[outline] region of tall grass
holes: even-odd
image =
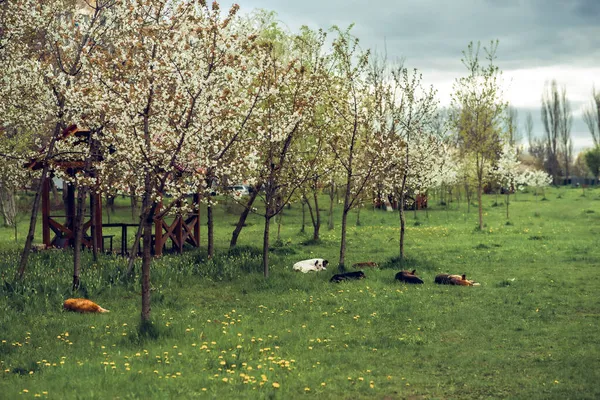
[[[19,251],[7,248],[0,259],[0,397],[97,398],[297,398],[308,394],[324,398],[600,398],[600,340],[597,333],[600,310],[598,286],[600,258],[597,238],[600,231],[599,190],[588,190],[584,198],[578,190],[547,191],[545,202],[530,194],[520,194],[511,204],[511,220],[506,221],[503,207],[493,207],[494,197],[485,198],[485,231],[478,231],[476,213],[466,213],[466,205],[432,206],[428,213],[408,214],[407,261],[398,263],[398,215],[381,211],[361,210],[361,225],[349,228],[347,262],[376,261],[381,268],[365,270],[366,280],[336,284],[328,283],[334,269],[315,274],[294,273],[290,266],[301,258],[324,257],[335,263],[339,248],[339,232],[323,230],[321,242],[312,244],[310,231],[301,235],[299,206],[286,211],[281,239],[271,256],[271,277],[265,281],[260,271],[261,220],[251,218],[240,239],[241,246],[230,252],[226,247],[235,217],[225,206],[217,209],[217,256],[208,260],[203,249],[155,259],[152,268],[152,326],[139,329],[140,283],[119,279],[125,263],[120,257],[102,256],[96,264],[85,254],[81,293],[111,311],[104,315],[83,315],[61,312],[61,303],[70,293],[72,255],[67,251],[48,251],[33,255],[23,284],[11,281]],[[478,287],[454,287],[433,285],[433,277],[440,272],[463,273],[482,284]],[[394,281],[395,272],[400,268],[416,269],[426,284],[411,287]]]

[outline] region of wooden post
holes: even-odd
[[[163,218],[154,218],[155,224],[155,256],[162,256],[163,242],[162,236],[163,230]],[[156,208],[155,215],[160,214],[162,207],[162,201],[158,203]]]
[[[97,247],[101,252],[105,252],[103,240],[102,217],[102,196],[98,194],[92,193],[90,195],[93,200],[91,202],[93,205],[92,215],[93,221],[92,225],[93,229],[92,235],[95,241]]]
[[[72,184],[67,184],[67,195],[65,207],[66,209],[66,221],[65,225],[69,230],[72,234],[68,239],[68,243],[70,246],[74,246],[75,240],[73,236],[74,229],[75,211],[75,186]]]
[[[50,234],[49,220],[50,216],[50,201],[49,197],[50,189],[50,184],[49,179],[51,178],[46,177],[43,182],[42,195],[42,227],[43,243],[45,248],[49,248],[51,243]]]

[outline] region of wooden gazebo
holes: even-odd
[[[68,175],[73,176],[85,168],[85,162],[80,160],[61,160],[53,159],[48,161],[50,174],[44,179],[42,190],[42,235],[45,248],[57,248],[72,247],[75,242],[74,226],[76,207],[76,187],[70,184],[66,187],[64,214],[52,215],[50,201],[51,181],[55,170],[59,169]],[[158,256],[162,255],[168,241],[172,241],[172,249],[181,253],[186,242],[195,247],[200,247],[200,213],[199,209],[185,217],[181,215],[176,215],[172,223],[168,223],[164,218],[155,218],[153,241],[153,253]],[[112,242],[114,235],[104,235],[102,217],[102,195],[91,191],[89,198],[89,214],[84,216],[82,245],[92,249],[95,240],[98,251],[112,251]],[[91,146],[95,145],[90,131],[79,129],[73,125],[63,131],[61,138],[72,136],[79,138],[85,143]],[[127,251],[127,228],[138,225],[130,223],[113,223],[104,225],[105,227],[121,227],[121,254],[125,255]],[[31,170],[38,170],[44,168],[44,161],[34,159],[24,166]],[[199,195],[194,194],[194,201],[198,205]],[[106,248],[106,239],[110,247]],[[157,213],[161,211],[159,206]]]

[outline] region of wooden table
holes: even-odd
[[[104,222],[103,227],[120,227],[122,236],[121,239],[121,255],[126,257],[127,253],[127,233],[128,227],[137,227],[140,225],[136,223],[105,223]]]

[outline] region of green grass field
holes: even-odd
[[[347,262],[376,261],[383,268],[365,271],[366,280],[336,284],[328,283],[336,268],[316,274],[293,273],[291,266],[297,260],[322,256],[336,263],[339,251],[339,213],[334,231],[322,230],[322,243],[310,244],[311,231],[300,233],[300,206],[285,211],[280,241],[271,254],[271,278],[262,278],[259,248],[262,238],[262,219],[253,216],[242,233],[238,252],[226,253],[237,210],[230,202],[216,208],[217,257],[207,262],[205,249],[156,259],[152,268],[154,329],[143,335],[139,330],[140,284],[118,280],[125,263],[118,257],[104,256],[95,264],[84,254],[83,294],[110,310],[109,314],[85,315],[62,312],[62,301],[70,296],[72,255],[64,250],[32,254],[24,285],[12,283],[19,254],[12,230],[0,228],[0,273],[4,281],[0,293],[0,398],[106,399],[227,398],[298,398],[305,396],[329,399],[457,399],[486,398],[567,399],[600,398],[600,267],[600,190],[550,189],[545,197],[519,193],[510,206],[511,218],[507,223],[504,206],[493,207],[495,196],[485,196],[485,232],[478,231],[476,208],[454,203],[447,209],[430,200],[430,210],[407,214],[406,268],[416,269],[426,284],[410,286],[393,281],[399,267],[390,261],[398,254],[398,214],[362,209],[358,227],[355,212],[350,219]],[[478,287],[438,286],[432,280],[441,272],[462,273],[482,284]],[[124,207],[113,218],[127,219],[128,211]],[[18,231],[25,236],[26,215]]]

